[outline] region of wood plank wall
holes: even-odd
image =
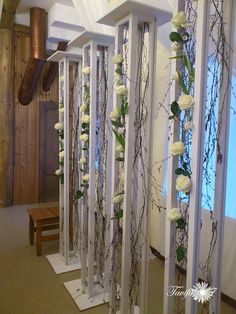
[[[13,200],[14,204],[27,204],[39,202],[39,122],[39,107],[41,101],[49,101],[58,102],[58,82],[55,81],[50,91],[46,93],[42,91],[42,80],[44,73],[42,74],[39,82],[32,102],[27,106],[22,106],[18,101],[18,91],[22,77],[23,77],[30,53],[30,44],[29,31],[27,28],[17,26],[15,30],[15,71],[14,82],[15,86],[14,91],[14,149]]]

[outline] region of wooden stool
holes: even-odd
[[[45,241],[55,240],[59,239],[59,233],[54,234],[50,235],[42,235],[42,231],[47,230],[59,229],[59,211],[58,207],[48,207],[46,208],[33,208],[27,209],[29,216],[29,234],[30,244],[33,245],[34,241],[34,232],[36,232],[36,247],[37,255],[40,256],[41,254],[42,242]]]

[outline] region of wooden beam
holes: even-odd
[[[0,24],[0,28],[12,29],[13,28],[14,20],[14,16],[17,8],[19,4],[20,0],[3,0],[2,14]]]
[[[0,51],[0,71],[1,75],[0,86],[0,207],[6,207],[12,203],[12,188],[13,166],[13,75],[14,71],[13,64],[14,47],[13,40],[13,31],[9,29],[0,29],[0,36],[1,40]]]

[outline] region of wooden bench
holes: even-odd
[[[33,245],[34,243],[34,232],[36,232],[36,251],[38,256],[42,255],[41,254],[42,246],[42,242],[45,241],[55,240],[59,239],[59,233],[47,235],[42,235],[42,231],[48,230],[59,229],[59,211],[58,207],[47,207],[45,208],[33,208],[27,209],[29,216],[29,234],[30,244]]]

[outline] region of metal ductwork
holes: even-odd
[[[58,62],[50,62],[49,68],[48,69],[43,80],[43,91],[48,92],[50,89],[53,82],[57,76],[58,74]],[[58,45],[57,50],[60,51],[65,51],[67,48],[67,43],[65,42],[59,42]]]
[[[39,78],[44,65],[46,61],[46,18],[47,12],[43,9],[35,7],[30,9],[30,49],[31,51],[30,58],[28,62],[24,76],[21,82],[21,85],[18,92],[18,98],[19,102],[23,105],[28,105],[32,101],[34,92]]]

